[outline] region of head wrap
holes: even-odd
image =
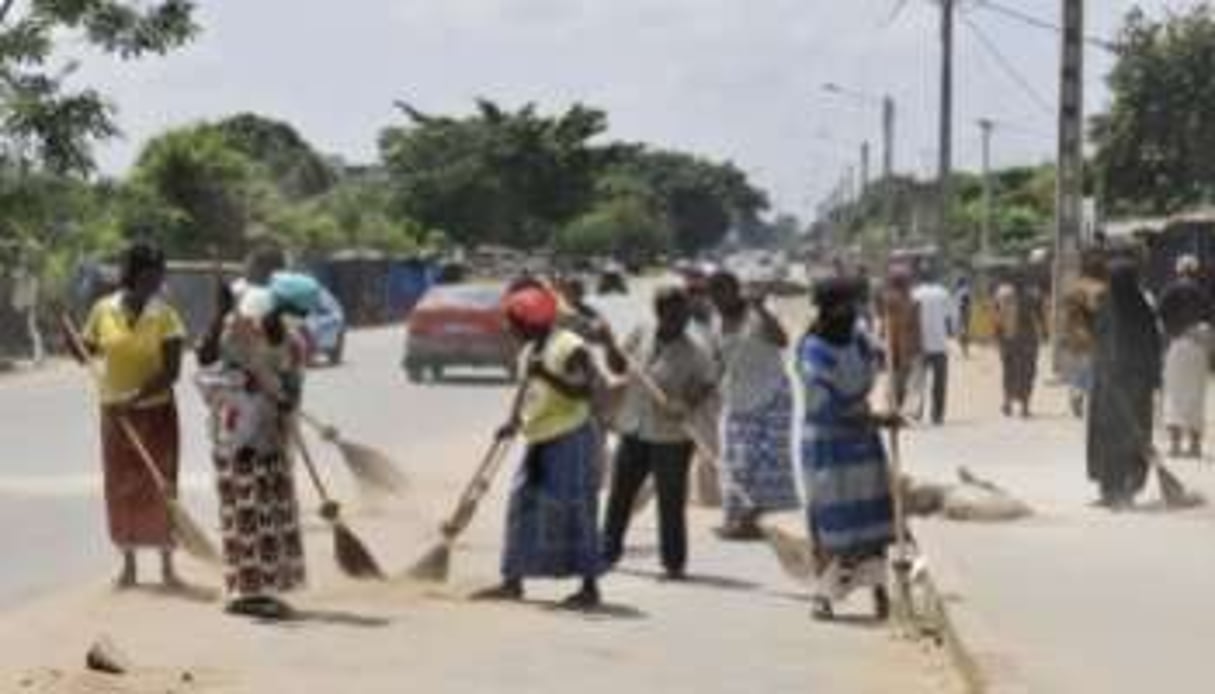
[[[1195,255],[1189,254],[1185,254],[1178,259],[1176,265],[1176,273],[1180,275],[1194,275],[1198,273],[1200,269],[1200,261]]]
[[[312,277],[298,273],[286,272],[277,272],[271,278],[268,288],[275,302],[276,307],[290,309],[306,314],[319,308],[321,289],[320,284]]]
[[[536,329],[549,329],[555,324],[558,313],[558,302],[556,296],[550,291],[539,288],[529,287],[509,293],[504,302],[504,310],[509,319],[521,325]]]

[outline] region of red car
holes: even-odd
[[[427,293],[415,308],[408,321],[406,343],[403,366],[411,381],[418,382],[428,375],[439,381],[449,367],[490,367],[504,369],[511,380],[516,378],[519,346],[509,333],[502,308],[505,287],[501,285],[473,284],[437,285]]]

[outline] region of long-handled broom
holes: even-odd
[[[333,543],[336,562],[344,573],[353,578],[363,580],[384,578],[384,574],[379,565],[366,546],[342,520],[340,510],[340,505],[332,499],[318,472],[317,468],[297,423],[292,423],[290,432],[294,443],[301,457],[313,485],[322,502],[320,515],[330,525],[333,535]]]
[[[440,540],[414,564],[407,574],[409,578],[426,581],[441,582],[447,580],[450,573],[451,554],[456,541],[470,525],[482,499],[489,490],[493,480],[510,450],[512,440],[496,438],[486,452],[471,478],[462,491],[451,514],[440,527]],[[525,378],[517,388],[511,408],[511,421],[515,420],[520,411],[529,382]]]
[[[172,534],[188,554],[204,563],[217,566],[222,563],[219,553],[203,529],[178,501],[163,474],[157,466],[154,458],[128,417],[120,413],[116,418],[119,427],[133,449],[153,483],[168,515]],[[88,352],[78,330],[70,317],[61,313],[60,322],[64,333],[71,345],[74,353],[84,359],[83,365],[89,370],[95,382],[99,384],[103,376],[96,361],[89,359]]]
[[[316,431],[324,441],[331,443],[336,447],[355,480],[365,489],[392,494],[400,494],[406,488],[406,478],[389,456],[374,448],[345,438],[337,428],[302,410],[299,414],[301,420]],[[217,286],[217,291],[222,291],[226,285],[223,264],[216,249],[212,249],[212,273]]]
[[[298,414],[301,420],[316,431],[323,441],[335,445],[356,482],[369,491],[382,492],[395,495],[403,492],[407,486],[407,479],[395,462],[386,454],[376,448],[345,438],[337,428],[318,419],[315,415],[302,411]]]

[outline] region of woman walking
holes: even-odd
[[[1109,289],[1097,317],[1097,341],[1094,359],[1094,380],[1087,435],[1087,462],[1089,478],[1100,486],[1100,504],[1117,509],[1129,506],[1146,482],[1152,443],[1153,397],[1161,378],[1161,338],[1155,313],[1143,295],[1134,265],[1124,261],[1111,267]]]
[[[176,488],[179,460],[179,420],[173,388],[179,377],[185,330],[179,315],[160,296],[166,270],[165,254],[152,245],[137,242],[123,253],[120,290],[100,299],[92,308],[82,333],[84,353],[74,355],[82,361],[98,356],[104,365],[101,383],[101,427],[105,498],[111,539],[122,555],[122,568],[115,585],[122,590],[138,584],[136,550],[153,548],[161,554],[161,580],[168,587],[181,587],[173,562],[173,541],[168,511],[130,433],[138,437],[173,492]]]
[[[574,576],[583,579],[581,588],[562,603],[571,609],[592,609],[600,604],[598,577],[602,570],[598,524],[598,492],[596,440],[590,405],[595,369],[585,342],[570,331],[557,328],[558,308],[557,298],[546,289],[530,287],[510,293],[506,301],[506,313],[512,332],[527,345],[527,367],[521,412],[499,430],[499,438],[505,440],[521,432],[528,445],[513,485],[507,513],[506,541],[501,564],[502,584],[475,594],[476,599],[519,600],[524,597],[524,579],[533,577],[560,578]]]
[[[283,617],[287,608],[276,596],[302,587],[306,578],[304,549],[293,472],[288,447],[292,417],[301,397],[306,346],[296,322],[317,306],[320,291],[314,280],[300,275],[277,274],[266,287],[249,287],[242,292],[240,302],[222,323],[216,358],[198,375],[198,383],[211,412],[211,433],[216,471],[225,564],[225,582],[230,612],[267,617]]]
[[[1182,439],[1188,438],[1187,455],[1201,460],[1205,427],[1209,361],[1211,342],[1211,298],[1200,282],[1200,266],[1197,257],[1185,256],[1177,263],[1177,278],[1166,289],[1161,298],[1160,315],[1168,341],[1164,370],[1164,419],[1170,435],[1170,454],[1175,457],[1182,455]]]
[[[996,298],[998,343],[1002,366],[1004,399],[1002,410],[1005,416],[1011,416],[1015,405],[1019,405],[1021,417],[1028,418],[1031,414],[1031,402],[1037,375],[1040,344],[1045,331],[1042,305],[1038,295],[1022,277],[1000,286]]]
[[[898,416],[875,414],[868,404],[879,372],[880,353],[866,335],[857,329],[855,289],[847,280],[830,280],[816,287],[815,300],[820,315],[798,349],[798,364],[806,405],[801,447],[801,465],[808,497],[807,521],[818,567],[818,583],[814,597],[815,616],[823,619],[833,616],[833,605],[858,588],[871,588],[878,617],[885,619],[889,613],[886,552],[895,539],[893,504],[886,454],[879,436],[879,427],[898,425]]]
[[[731,273],[719,272],[710,279],[710,294],[720,317],[720,336],[718,341],[724,370],[723,390],[725,415],[722,475],[725,523],[718,533],[723,539],[750,540],[763,538],[757,521],[762,513],[796,509],[800,503],[793,472],[792,451],[793,398],[784,355],[789,339],[784,329],[759,298],[749,301],[743,295],[739,280]]]

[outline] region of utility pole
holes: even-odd
[[[956,0],[940,0],[942,13],[941,26],[942,59],[941,68],[940,120],[938,174],[938,197],[939,215],[937,235],[937,243],[943,250],[949,237],[949,215],[952,199],[952,180],[953,103],[954,13]]]
[[[882,98],[883,167],[883,178],[889,183],[894,176],[895,158],[894,149],[895,145],[896,107],[893,96],[887,95]]]
[[[867,192],[870,184],[871,162],[871,148],[869,140],[862,141],[860,152],[860,175],[861,177],[860,184],[861,198]]]
[[[980,242],[980,258],[985,259],[991,258],[991,247],[994,213],[994,202],[991,163],[991,148],[993,132],[995,127],[994,121],[990,119],[983,119],[978,122],[982,136],[983,211]]]
[[[1059,340],[1063,319],[1061,296],[1078,272],[1083,213],[1084,136],[1083,132],[1084,64],[1084,0],[1062,0],[1063,19],[1056,202],[1056,230],[1053,281],[1052,349],[1056,372],[1060,366]]]

